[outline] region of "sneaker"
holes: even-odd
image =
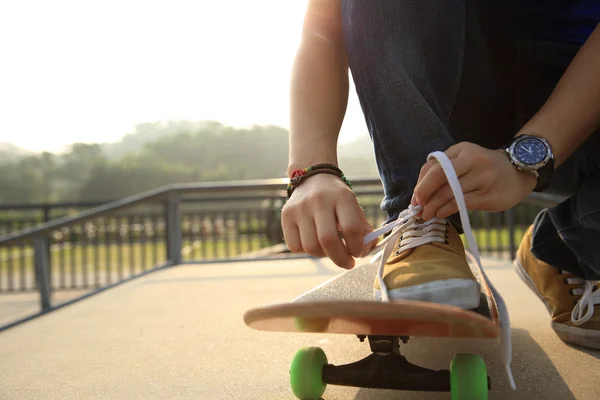
[[[383,268],[382,275],[390,301],[397,300],[415,300],[455,306],[467,309],[474,309],[479,306],[480,296],[480,287],[466,259],[465,250],[459,234],[454,226],[444,219],[435,219],[425,222],[419,219],[403,228],[399,233],[395,246],[396,251],[389,256]],[[381,299],[381,291],[378,278],[374,285],[374,295],[377,299]]]
[[[564,342],[594,349],[600,349],[600,313],[594,315],[594,306],[600,304],[600,292],[598,281],[586,281],[570,273],[558,269],[536,258],[531,251],[533,225],[527,231],[521,243],[514,263],[517,274],[542,301],[546,306],[551,316],[551,327]]]

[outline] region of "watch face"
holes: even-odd
[[[522,140],[517,143],[514,149],[514,155],[517,160],[524,164],[530,165],[534,165],[540,163],[545,159],[547,155],[547,151],[546,147],[542,141],[535,139],[527,138]]]

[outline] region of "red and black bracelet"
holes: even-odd
[[[337,176],[345,182],[350,189],[352,189],[352,186],[349,180],[345,177],[343,173],[336,165],[323,163],[322,164],[318,164],[302,169],[297,169],[293,171],[290,177],[290,181],[287,187],[287,194],[289,199],[295,189],[295,188],[299,186],[305,179],[311,176],[321,173],[325,173]]]

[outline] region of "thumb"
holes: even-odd
[[[378,243],[379,242],[379,238],[377,238],[364,245],[363,251],[361,255],[361,257],[363,257],[369,253]],[[371,225],[366,219],[363,215],[363,237],[370,233],[374,231],[373,227]]]

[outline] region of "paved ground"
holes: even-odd
[[[243,324],[242,315],[247,308],[290,299],[338,272],[328,261],[300,260],[209,264],[182,266],[151,274],[0,334],[0,399],[294,399],[288,384],[288,364],[297,348],[308,345],[318,345],[324,348],[331,362],[337,364],[350,362],[368,354],[368,345],[348,336],[267,333],[250,330]],[[515,393],[509,390],[494,342],[416,339],[405,348],[410,361],[434,368],[446,368],[454,352],[467,351],[484,354],[494,383],[491,399],[597,399],[600,378],[600,353],[568,347],[558,340],[549,328],[546,310],[505,263],[485,261],[490,277],[507,299],[512,316],[515,360],[513,368],[520,390]],[[324,400],[343,399],[449,399],[449,394],[429,394],[329,387],[324,396]]]
[[[26,292],[24,293],[5,293],[0,295],[0,326],[11,323],[41,311],[39,292]],[[52,304],[57,305],[79,297],[89,291],[83,290],[70,290],[66,291],[55,291]]]

